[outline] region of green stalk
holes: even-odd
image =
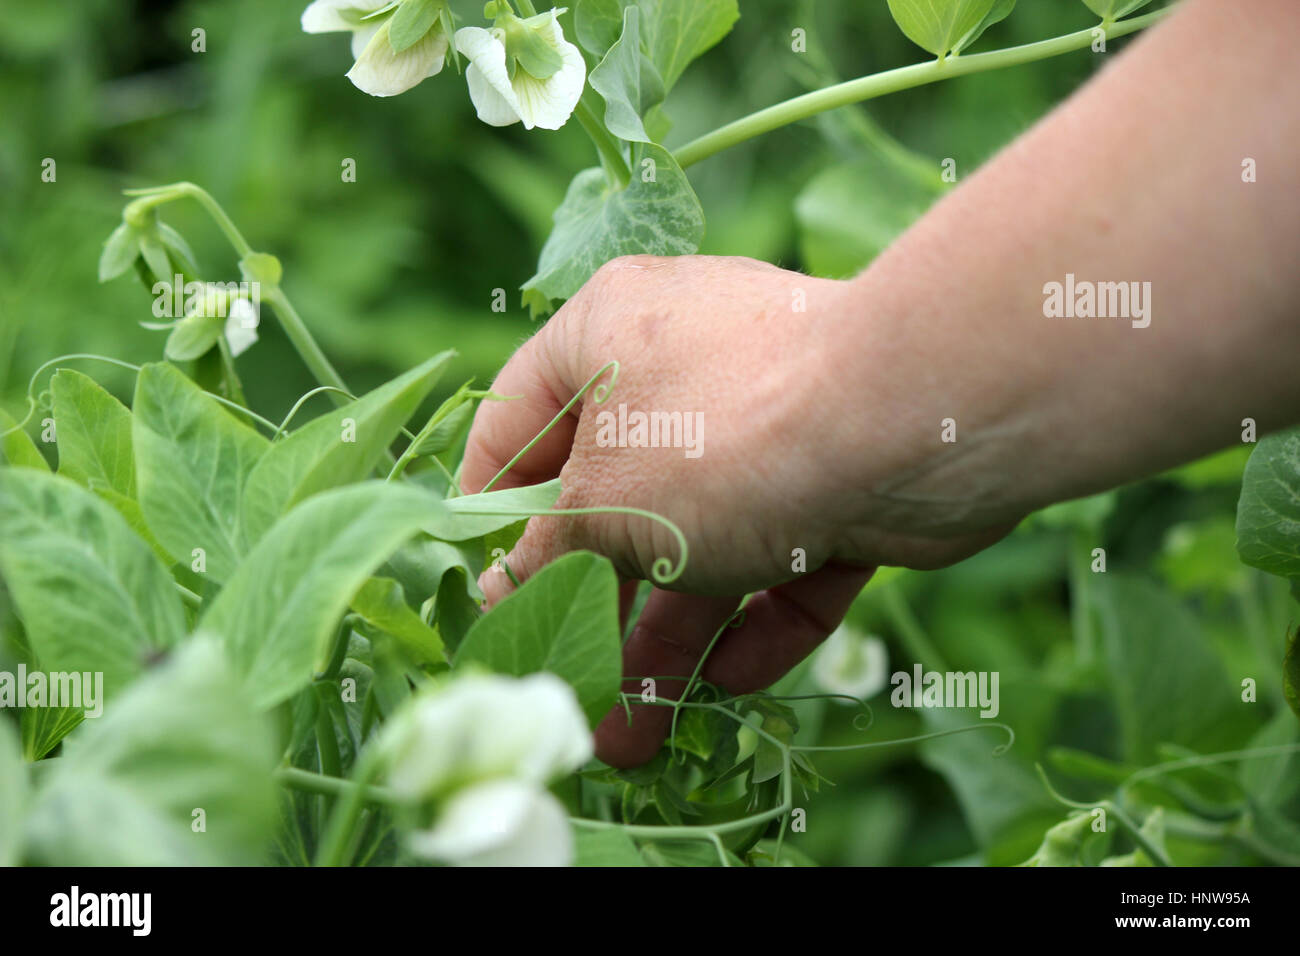
[[[332,401],[340,407],[349,401],[342,393],[350,392],[347,385],[319,347],[299,315],[281,289],[277,287],[268,292],[267,296],[289,340],[319,384],[336,390],[329,393]]]
[[[684,168],[749,139],[828,110],[950,78],[1030,63],[1089,47],[1093,41],[1094,27],[1042,41],[986,53],[928,61],[851,80],[792,98],[734,121],[696,139],[677,150],[673,157]],[[1106,30],[1106,38],[1110,40],[1138,31],[1161,18],[1171,7],[1111,24]]]
[[[620,190],[627,186],[630,180],[630,172],[617,142],[595,115],[588,103],[581,99],[575,108],[574,115],[587,133],[595,146],[608,181],[611,188]]]

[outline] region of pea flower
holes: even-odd
[[[346,75],[357,88],[372,96],[385,97],[401,94],[442,70],[450,40],[444,28],[442,0],[404,0],[396,5],[375,0],[315,0],[302,12],[301,27],[307,33],[348,31],[352,32],[351,49],[355,62]],[[395,24],[399,26],[397,38],[392,31]]]
[[[455,32],[456,49],[471,62],[466,71],[467,85],[479,119],[492,126],[506,126],[522,120],[525,128],[558,129],[568,121],[582,94],[586,77],[586,65],[578,48],[566,40],[556,17],[568,8],[561,8],[523,19],[502,8],[491,28],[465,27]]]
[[[815,680],[828,693],[840,694],[864,700],[874,696],[886,687],[889,678],[887,649],[880,637],[864,635],[845,625],[841,625],[829,638],[814,658],[812,669]]]
[[[379,745],[390,789],[408,803],[436,805],[432,826],[409,835],[408,847],[422,857],[460,865],[566,865],[573,857],[573,837],[563,806],[545,789],[550,781],[583,765],[592,755],[591,735],[584,716],[570,687],[552,674],[540,673],[518,679],[492,675],[466,675],[434,692],[420,695],[388,725]]]

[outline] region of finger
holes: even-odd
[[[838,564],[828,564],[814,572],[756,594],[745,607],[743,623],[723,634],[704,665],[703,677],[733,694],[749,693],[770,686],[805,658],[838,626],[875,569]]]
[[[724,626],[739,605],[739,598],[698,596],[655,590],[650,596],[623,650],[624,692],[638,697],[649,687],[642,684],[643,677],[654,678],[653,690],[657,700],[676,700],[685,688],[688,678],[719,629]],[[673,709],[656,704],[631,704],[632,723],[622,705],[613,708],[595,731],[597,757],[615,767],[635,767],[653,758],[670,730]]]
[[[522,535],[509,554],[483,572],[478,582],[485,597],[485,608],[489,609],[515,589],[511,576],[521,584],[552,560],[568,551],[565,516],[551,517],[535,517],[529,520]]]
[[[574,371],[567,342],[572,313],[567,304],[512,356],[490,387],[495,394],[512,397],[509,401],[485,400],[480,404],[468,436],[461,472],[461,489],[468,494],[478,493],[507,463],[543,430],[573,396],[580,385],[573,382]],[[557,477],[569,454],[578,423],[577,406],[492,486],[496,490],[539,483]]]

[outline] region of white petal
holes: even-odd
[[[841,694],[864,700],[874,696],[885,688],[889,680],[887,647],[879,637],[866,636],[842,624],[827,640],[814,659],[812,669],[815,680],[828,693]]]
[[[393,96],[409,90],[427,77],[434,75],[442,69],[449,43],[443,31],[437,25],[410,47],[400,53],[394,53],[388,38],[389,20],[385,22],[370,40],[352,68],[346,75],[357,88],[373,96]]]
[[[383,3],[368,3],[361,0],[316,0],[303,11],[300,24],[305,32],[314,33],[355,30],[362,17],[379,8]]]
[[[360,58],[370,41],[383,25],[385,21],[380,19],[366,21],[353,31],[351,39],[351,51],[354,61]]]
[[[486,29],[475,27],[467,27],[457,30],[455,38],[458,51],[471,61],[465,74],[470,94],[480,120],[492,126],[509,125],[519,120],[516,97],[508,76],[504,43],[497,35]]]
[[[511,125],[520,121],[520,117],[511,103],[514,98],[511,90],[511,99],[507,100],[497,89],[486,80],[476,64],[470,63],[466,70],[466,78],[470,95],[479,120],[491,126],[501,127]]]
[[[412,851],[424,857],[465,866],[564,866],[572,862],[574,851],[573,835],[564,807],[545,789],[516,781],[504,780],[469,787],[459,792],[447,802],[432,830],[412,835],[408,840]]]
[[[233,358],[237,357],[253,345],[258,340],[257,329],[260,320],[257,311],[247,299],[239,298],[230,307],[225,328],[225,335]]]
[[[555,18],[555,11],[551,11],[551,19],[539,25],[538,29],[542,36],[561,56],[563,64],[557,72],[545,80],[538,80],[521,69],[517,70],[513,84],[518,104],[517,110],[526,128],[558,129],[568,121],[582,94],[586,77],[585,62],[578,47],[565,40],[561,27]]]
[[[592,756],[592,741],[586,719],[571,688],[553,674],[541,673],[518,679],[494,675],[466,675],[437,690],[421,694],[386,726],[382,747],[386,757],[389,787],[409,801],[434,796],[457,782],[507,777],[542,786],[564,773],[577,769]]]

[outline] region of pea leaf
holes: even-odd
[[[1104,20],[1116,20],[1149,4],[1153,0],[1083,0],[1087,7]]]
[[[926,184],[902,172],[893,164],[870,157],[829,167],[812,178],[795,200],[795,216],[799,232],[800,251],[809,269],[816,275],[839,278],[856,274],[924,213],[943,191],[937,174],[933,183]]]
[[[173,366],[159,363],[145,366],[138,377],[134,402],[134,443],[140,506],[154,536],[178,560],[189,562],[195,549],[202,549],[207,574],[217,581],[226,581],[246,551],[240,531],[240,504],[255,467],[270,447],[266,439],[239,420]]]
[[[131,412],[90,378],[77,372],[65,369],[57,372],[51,379],[53,412],[57,425],[59,461],[58,472],[87,488],[112,505],[126,520],[129,526],[148,543],[166,564],[173,560],[150,530],[138,501],[133,451]]]
[[[1286,432],[1270,435],[1259,442],[1246,465],[1236,518],[1237,550],[1243,563],[1283,577],[1300,577],[1300,428]]]
[[[639,36],[641,48],[648,56],[662,81],[665,93],[671,88],[689,64],[728,34],[740,16],[736,0],[637,0],[628,6],[638,9],[640,23]],[[620,0],[580,0],[575,11],[575,31],[580,44],[596,57],[603,57],[616,42],[625,28],[625,11]]]
[[[274,754],[270,730],[239,690],[218,645],[202,639],[189,642],[162,668],[133,685],[100,720],[87,721],[37,792],[27,832],[34,863],[91,866],[258,863],[275,818]],[[197,827],[196,809],[202,811],[202,828]]]
[[[953,53],[959,53],[975,42],[989,27],[1001,21],[1010,15],[1015,6],[1016,0],[995,0],[994,5],[981,21],[958,41],[953,49]]]
[[[1138,764],[1152,761],[1158,744],[1182,744],[1201,752],[1230,747],[1242,716],[1232,683],[1194,615],[1165,589],[1113,572],[1095,577],[1106,664],[1117,710],[1124,759]]]
[[[523,285],[523,300],[535,317],[552,310],[552,301],[570,298],[602,264],[619,256],[633,254],[678,255],[695,252],[704,235],[704,216],[700,203],[686,177],[669,152],[654,143],[635,143],[632,148],[631,181],[623,189],[609,190],[603,171],[597,168],[582,171],[572,180],[563,203],[554,213],[554,228],[541,252],[536,274]]]
[[[0,441],[0,463],[16,467],[33,468],[48,472],[50,466],[25,430],[17,427],[17,422],[4,411],[0,409],[0,432],[8,432]]]
[[[105,695],[111,697],[138,673],[153,652],[172,646],[184,632],[184,616],[172,579],[148,548],[109,505],[67,479],[30,469],[0,469],[0,573],[26,629],[31,649],[42,668],[53,671],[104,672]]]
[[[55,373],[50,383],[58,439],[59,473],[88,488],[107,487],[128,498],[135,498],[136,486],[132,447],[132,421],[130,411],[89,377],[72,370],[63,369]]]
[[[575,855],[574,866],[599,867],[642,867],[646,865],[635,844],[622,830],[612,828],[593,831],[579,828],[575,834]]]
[[[447,660],[440,637],[407,603],[401,585],[389,577],[371,577],[352,599],[351,608],[370,626],[393,637],[422,664],[446,664]]]
[[[437,0],[407,0],[397,8],[389,25],[389,41],[394,53],[400,53],[413,45],[423,37],[438,18],[442,4]]]
[[[598,66],[591,71],[589,78],[590,86],[601,94],[605,102],[604,122],[607,129],[616,136],[627,141],[647,142],[651,140],[641,119],[649,109],[664,99],[663,83],[653,65],[641,52],[637,6],[629,5],[624,11],[623,28],[618,40],[611,46]]]
[[[244,534],[247,542],[255,542],[290,506],[319,491],[362,480],[368,476],[404,424],[427,395],[454,352],[445,351],[351,403],[310,422],[284,440],[274,444],[251,471],[243,497]]]
[[[471,627],[455,655],[455,667],[475,662],[500,673],[519,676],[546,670],[569,682],[593,728],[615,703],[621,672],[621,649],[616,575],[607,559],[582,550],[566,555],[542,569]]]
[[[8,721],[0,721],[0,868],[18,865],[23,839],[22,824],[27,798],[27,771],[15,732]]]
[[[444,508],[439,514],[429,516],[422,524],[423,530],[444,541],[462,541],[483,536],[508,526],[536,512],[552,508],[561,491],[560,478],[539,484],[447,499],[443,502]]]
[[[993,8],[995,0],[888,0],[889,9],[895,21],[906,36],[915,43],[936,56],[942,56],[953,50],[969,34],[976,30]]]
[[[199,623],[199,629],[222,637],[233,665],[259,707],[271,707],[300,690],[324,664],[337,623],[354,595],[386,557],[418,530],[421,520],[442,510],[442,501],[425,490],[381,482],[367,482],[345,488],[327,491],[297,505],[263,537],[237,569]]]

